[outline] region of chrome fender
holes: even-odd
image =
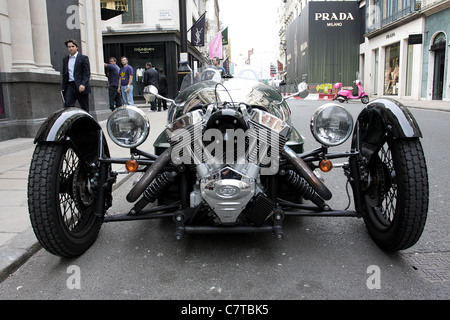
[[[373,100],[365,107],[358,116],[353,135],[352,145],[352,149],[362,151],[364,155],[370,157],[377,149],[384,140],[388,137],[395,139],[408,138],[421,138],[422,134],[420,128],[411,112],[401,103],[392,99],[385,98]]]
[[[61,143],[70,142],[73,146],[87,162],[91,163],[97,160],[102,152],[102,157],[109,157],[109,151],[106,140],[104,136],[100,125],[90,114],[83,110],[78,108],[67,108],[55,112],[47,118],[38,131],[34,140],[34,144],[52,142]],[[102,135],[102,145],[100,145],[99,133]]]

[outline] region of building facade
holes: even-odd
[[[425,0],[421,1],[411,0],[370,0],[365,2],[367,22],[366,26],[365,41],[360,48],[360,61],[365,87],[369,94],[376,97],[385,96],[391,96],[416,100],[450,100],[450,75],[448,47],[448,37],[450,30],[450,24],[442,21],[450,22],[450,2],[443,0]]]
[[[163,69],[167,77],[169,85],[169,97],[173,98],[177,95],[180,79],[178,72],[181,49],[180,19],[179,0],[160,1],[156,0],[128,0],[128,11],[122,15],[103,21],[102,28],[104,56],[105,61],[112,56],[116,57],[119,62],[121,56],[127,56],[130,65],[135,71],[134,82],[134,96],[142,95],[143,85],[142,80],[146,62],[151,62],[156,69]],[[186,13],[188,49],[188,64],[192,68],[209,62],[207,46],[210,40],[219,30],[219,9],[217,0],[186,0]],[[194,24],[206,11],[206,18],[205,47],[195,47],[190,45],[190,29]],[[106,6],[109,0],[102,0],[102,5]]]
[[[279,59],[284,60],[286,66],[285,79],[287,84],[296,84],[306,80],[311,86],[341,82],[348,85],[354,81],[359,68],[359,44],[364,41],[362,37],[363,14],[357,1],[285,1],[281,7],[280,23],[282,23],[279,34],[282,46],[282,52],[284,56]],[[332,85],[328,85],[329,89],[331,90]]]
[[[367,93],[373,97],[394,97],[418,100],[450,100],[450,69],[449,54],[450,18],[450,1],[446,0],[352,0],[357,2],[361,12],[361,38],[359,49],[349,48],[349,54],[354,54],[353,50],[358,50],[358,68],[359,76]],[[289,62],[292,58],[292,54],[288,49],[291,40],[287,39],[287,32],[301,15],[309,3],[317,2],[312,0],[281,0],[278,15],[280,27],[280,61],[284,61],[285,70],[289,75]],[[325,10],[335,1],[328,1],[322,5]],[[295,71],[295,76],[301,79],[301,71]]]
[[[130,58],[130,64],[137,69],[145,67],[145,62],[152,61],[156,66],[165,70],[170,82],[170,96],[174,96],[178,87],[176,75],[179,62],[180,36],[179,0],[163,1],[147,0],[0,0],[0,141],[22,137],[34,137],[42,124],[49,115],[63,107],[60,90],[61,86],[62,59],[68,54],[64,42],[68,39],[76,39],[80,45],[79,51],[89,57],[91,73],[90,113],[99,121],[106,119],[110,113],[108,101],[108,83],[105,73],[104,63],[112,55],[119,57],[127,54]],[[205,44],[219,29],[219,9],[217,0],[185,0],[187,29],[206,11],[208,32],[205,36]],[[207,59],[207,46],[200,48],[188,46],[188,58],[192,67]]]
[[[104,73],[103,58],[103,50],[101,40],[101,15],[100,0],[0,0],[0,141],[20,137],[34,137],[44,120],[52,113],[62,107],[62,100],[60,95],[61,83],[62,59],[68,53],[64,43],[67,39],[72,38],[80,42],[80,52],[89,56],[91,69],[91,80],[92,92],[90,98],[90,109],[93,116],[99,119],[104,119],[108,116],[107,97],[107,80]]]

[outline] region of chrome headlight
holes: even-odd
[[[316,111],[311,120],[311,131],[316,140],[320,143],[326,146],[336,146],[345,142],[351,135],[353,128],[353,119],[348,110],[341,106],[333,103],[329,103],[322,106]]]
[[[107,123],[107,131],[113,142],[122,147],[129,148],[133,148],[138,146],[146,140],[150,131],[150,123],[146,114],[138,108],[131,106],[123,106],[116,109],[109,117]]]

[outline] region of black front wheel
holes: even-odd
[[[368,165],[368,179],[363,189],[363,204],[366,210],[365,221],[368,231],[373,240],[383,249],[389,251],[403,250],[412,246],[417,242],[423,231],[427,216],[429,191],[427,169],[423,150],[419,139],[388,139],[382,146],[377,154],[373,155]]]
[[[50,143],[48,144],[38,144],[35,149],[30,167],[28,186],[28,197],[29,213],[33,229],[40,243],[47,251],[58,256],[73,257],[83,254],[95,241],[101,226],[101,219],[95,215],[96,201],[95,193],[91,189],[87,166],[70,146],[64,144]]]

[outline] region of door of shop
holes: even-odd
[[[446,41],[446,37],[443,32],[439,32],[434,38],[433,43],[430,48],[433,53],[434,51],[434,64],[433,83],[432,100],[443,100],[444,75],[445,57]]]
[[[443,87],[444,77],[445,55],[445,48],[443,48],[435,51],[434,71],[433,82],[433,94],[432,99],[435,100],[442,100],[443,98]]]

